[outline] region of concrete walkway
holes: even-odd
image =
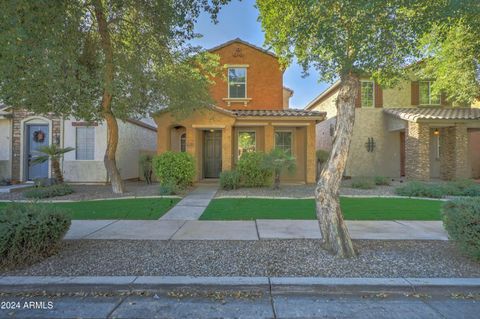
[[[198,220],[212,199],[215,195],[218,189],[218,185],[199,185],[195,190],[191,192],[185,197],[174,207],[167,213],[160,218],[160,220]]]
[[[274,239],[321,239],[318,222],[314,220],[268,220],[246,221],[209,221],[187,220],[177,220],[173,219],[168,220],[164,219],[158,220],[114,220],[84,221],[74,220],[70,229],[64,239],[114,239],[137,240],[251,240]],[[448,238],[441,221],[347,221],[347,225],[353,239],[392,240],[447,240]]]

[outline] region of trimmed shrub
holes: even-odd
[[[11,268],[17,266],[30,264],[41,260],[57,252],[61,244],[61,240],[70,227],[71,221],[69,214],[63,209],[53,206],[46,207],[40,204],[21,204],[17,203],[8,205],[0,212],[0,268]]]
[[[62,196],[70,194],[74,192],[71,186],[67,184],[57,184],[53,185],[44,187],[42,186],[27,190],[23,192],[24,197],[34,199],[41,199]]]
[[[422,197],[441,198],[445,196],[465,196],[469,197],[480,196],[480,185],[471,180],[461,180],[445,183],[425,183],[414,181],[410,182],[403,186],[399,187],[395,190],[398,195],[413,197]]]
[[[390,182],[389,178],[382,176],[375,176],[374,181],[375,185],[381,185],[386,186],[390,185]]]
[[[372,189],[376,188],[376,186],[374,180],[370,178],[362,177],[355,177],[357,178],[353,178],[351,184],[351,188],[360,189]]]
[[[263,166],[263,162],[264,164],[265,154],[260,152],[247,152],[242,155],[237,164],[236,169],[240,176],[242,185],[249,187],[259,187],[266,186],[271,175],[271,171]]]
[[[233,190],[239,188],[240,184],[240,175],[237,171],[233,170],[234,171],[227,171],[221,172],[220,177],[220,187],[225,190]]]
[[[451,201],[444,204],[442,214],[443,212],[443,224],[449,236],[464,253],[476,260],[480,260],[480,198],[464,198]]]
[[[192,184],[195,176],[195,162],[193,157],[189,153],[183,152],[173,152],[169,151],[153,157],[152,163],[154,171],[161,185],[174,185],[182,189],[183,189]]]

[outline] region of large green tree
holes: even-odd
[[[451,101],[456,105],[462,106],[469,105],[476,99],[480,99],[480,21],[480,1],[475,8],[456,19],[452,18],[445,21],[440,21],[433,26],[432,30],[423,37],[420,46],[425,58],[423,62],[417,65],[416,72],[420,77],[434,79],[432,89],[434,94],[443,93]]]
[[[390,85],[403,75],[405,66],[419,57],[418,42],[422,35],[430,29],[431,22],[437,20],[444,11],[447,1],[369,0],[257,0],[262,26],[266,34],[266,42],[272,46],[284,64],[290,63],[295,57],[306,71],[310,66],[316,70],[323,81],[340,80],[340,87],[336,102],[337,116],[334,141],[328,162],[324,166],[315,190],[317,216],[320,222],[324,247],[339,256],[344,257],[354,256],[356,253],[343,218],[339,202],[339,190],[349,151],[355,116],[355,99],[359,90],[359,77],[363,74],[371,74],[376,81],[384,85]]]
[[[169,107],[178,114],[185,114],[212,103],[209,93],[209,87],[218,62],[213,56],[188,46],[187,42],[195,36],[193,29],[196,20],[201,12],[207,11],[215,18],[220,6],[229,0],[84,0],[72,1],[50,0],[5,0],[0,2],[0,101],[15,108],[23,108],[40,114],[50,112],[60,116],[70,116],[87,120],[105,122],[107,126],[107,145],[104,162],[114,192],[121,193],[124,188],[115,157],[118,140],[118,119],[144,116],[163,107]]]

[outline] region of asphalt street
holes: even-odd
[[[31,294],[25,291],[19,294],[3,292],[0,296],[1,307],[0,318],[214,318],[386,318],[390,319],[401,318],[413,319],[418,318],[478,318],[480,311],[480,294],[466,291],[437,291],[430,293],[380,292],[382,291],[349,293],[343,292],[306,292],[290,291],[272,292],[264,287],[243,289],[210,287],[206,289],[175,288],[158,291],[111,291],[107,293],[90,292],[86,293],[74,292],[36,292]]]

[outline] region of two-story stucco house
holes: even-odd
[[[193,155],[196,162],[197,174],[196,181],[219,177],[220,172],[233,169],[242,152],[255,151],[267,152],[275,148],[280,148],[292,154],[297,160],[297,170],[293,176],[285,176],[285,180],[293,182],[315,183],[316,162],[315,153],[316,124],[324,119],[324,113],[320,112],[295,109],[290,109],[288,101],[294,92],[283,86],[283,72],[276,56],[270,52],[239,39],[235,39],[211,49],[210,52],[219,55],[225,74],[216,79],[210,91],[216,104],[209,109],[193,114],[184,120],[176,120],[166,109],[155,117],[158,128],[158,154],[167,151],[186,151]]]
[[[52,177],[52,169],[48,162],[41,164],[30,165],[31,158],[37,155],[36,149],[41,146],[48,145],[54,143],[64,147],[72,147],[76,149],[66,154],[61,164],[66,182],[93,183],[103,183],[108,182],[107,174],[103,161],[106,145],[106,125],[102,123],[89,123],[82,121],[57,117],[48,114],[40,115],[3,106],[0,110],[0,177],[24,182],[40,178]],[[117,152],[117,164],[123,179],[135,179],[141,177],[139,166],[139,156],[143,153],[154,153],[156,148],[156,127],[142,121],[129,120],[124,122],[119,121],[119,142]]]
[[[345,172],[346,176],[374,176],[403,177],[421,180],[442,179],[480,178],[480,109],[473,107],[454,107],[441,95],[433,95],[430,90],[431,81],[424,81],[413,77],[409,80],[404,80],[395,87],[383,89],[369,78],[360,78],[360,91],[356,99],[355,122],[350,151]],[[336,117],[336,100],[339,88],[338,81],[318,96],[306,106],[306,110],[317,110],[327,112],[327,120],[317,125],[317,149],[330,150]]]

